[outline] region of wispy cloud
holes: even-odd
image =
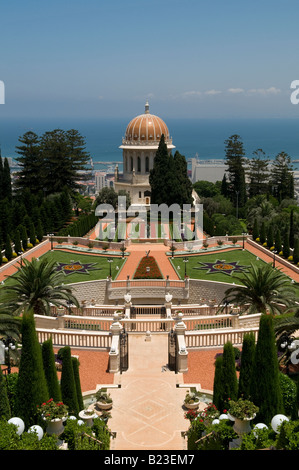
[[[209,90],[204,93],[207,95],[216,95],[221,93],[223,93],[219,90],[211,89],[213,90]]]
[[[264,94],[262,95],[273,94],[277,94],[281,92],[281,90],[275,87],[271,87],[266,89],[265,88],[251,89],[247,92],[251,93]]]
[[[184,92],[183,95],[184,96],[201,96],[202,94],[202,92],[198,91],[186,91],[188,92]]]
[[[245,90],[242,88],[229,88],[227,91],[230,93],[236,94],[240,93],[244,93]]]

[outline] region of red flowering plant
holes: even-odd
[[[187,419],[191,422],[196,418],[199,416],[199,412],[194,410],[190,410],[185,413],[185,419]]]
[[[140,261],[140,262],[136,270],[133,278],[136,279],[163,279],[163,277],[159,267],[154,257],[152,256],[144,256]]]
[[[60,419],[67,416],[68,411],[68,407],[62,402],[54,402],[53,397],[46,402],[42,403],[41,405],[37,407],[39,412],[43,418],[47,421],[50,421],[54,419]]]
[[[214,420],[215,419],[219,417],[220,413],[216,406],[212,403],[209,403],[207,407],[201,412],[201,417],[206,421]]]

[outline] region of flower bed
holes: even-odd
[[[146,256],[141,259],[137,268],[134,275],[133,279],[163,279],[163,276],[156,261],[154,257],[150,256]]]

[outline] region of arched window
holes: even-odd
[[[141,160],[139,156],[138,155],[137,162],[137,170],[140,174],[141,170]]]
[[[131,173],[133,170],[133,158],[132,156],[130,160],[131,162]]]
[[[145,161],[146,171],[148,174],[149,170],[149,157],[146,157]]]

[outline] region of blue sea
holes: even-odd
[[[196,156],[201,160],[214,159],[223,159],[225,155],[225,146],[224,141],[233,134],[238,134],[242,139],[247,157],[251,157],[253,150],[262,149],[271,160],[281,151],[285,151],[295,160],[299,160],[299,121],[295,119],[181,119],[163,118],[167,125],[177,150],[185,156],[187,160]],[[122,161],[122,152],[119,148],[127,126],[133,116],[126,119],[74,119],[70,118],[44,119],[33,118],[7,119],[0,118],[0,142],[2,157],[15,157],[19,136],[30,130],[41,136],[46,131],[59,128],[65,130],[76,129],[86,138],[86,148],[94,162],[111,162]],[[105,165],[96,164],[95,169],[105,168]],[[294,169],[299,169],[299,163],[294,164]]]

